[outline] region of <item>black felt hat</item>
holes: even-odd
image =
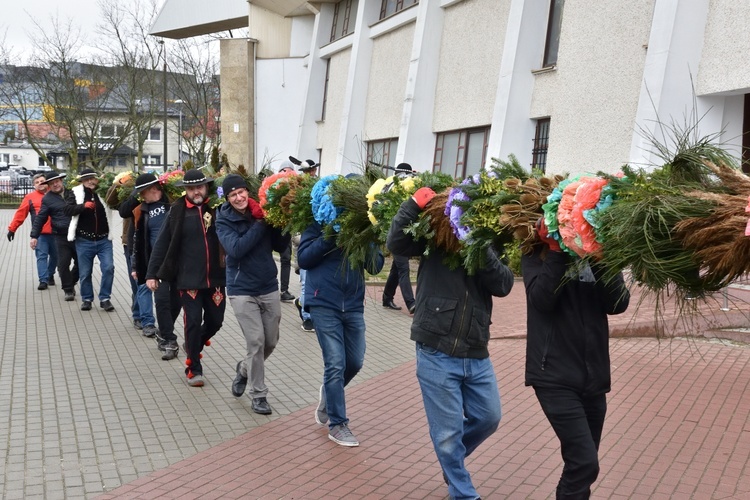
[[[203,172],[199,170],[195,169],[191,169],[186,172],[182,180],[175,183],[175,186],[185,187],[192,186],[197,186],[207,184],[211,184],[214,180],[210,178],[207,178]]]
[[[149,187],[153,185],[158,184],[158,179],[154,174],[148,173],[144,173],[139,175],[136,179],[134,188],[134,192],[138,193]]]

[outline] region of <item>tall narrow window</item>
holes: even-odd
[[[381,7],[380,15],[379,19],[383,19],[392,15],[406,8],[419,3],[419,0],[382,0]]]
[[[433,171],[445,173],[457,178],[463,178],[479,173],[485,164],[490,127],[476,129],[470,129],[441,133],[437,137]]]
[[[326,115],[327,97],[329,80],[330,66],[330,59],[326,59],[326,71],[324,84],[323,95],[323,100],[321,117],[321,121],[324,121]]]
[[[388,139],[367,142],[367,161],[369,165],[393,168],[398,145],[398,138],[394,138]],[[390,175],[386,171],[385,174]]]
[[[744,99],[743,131],[742,138],[742,171],[746,173],[750,173],[750,94],[745,94]]]
[[[332,42],[341,38],[353,32],[355,25],[358,6],[358,0],[341,0],[335,4],[331,35],[330,41]]]
[[[552,67],[557,64],[558,52],[561,27],[561,23],[564,0],[550,0],[550,8],[547,28],[543,67]]]
[[[546,170],[547,155],[549,139],[550,122],[550,118],[546,118],[537,120],[536,130],[535,135],[532,152],[532,169],[537,169],[544,173]]]

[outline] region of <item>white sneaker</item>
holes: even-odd
[[[323,426],[328,422],[328,417],[326,405],[324,389],[324,385],[321,385],[319,392],[319,403],[315,411],[315,420],[317,424]]]

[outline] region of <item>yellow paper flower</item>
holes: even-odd
[[[376,196],[380,194],[385,185],[393,178],[391,177],[388,179],[379,179],[375,181],[368,191],[366,196],[368,205],[368,217],[373,225],[377,225],[378,221],[372,213],[371,209],[376,201]]]

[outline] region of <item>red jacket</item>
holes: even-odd
[[[10,232],[15,233],[24,222],[27,216],[31,214],[32,223],[37,214],[40,211],[43,195],[40,191],[34,190],[24,197],[11,222],[8,228]],[[51,222],[51,218],[48,218],[42,229],[41,234],[52,234]]]

